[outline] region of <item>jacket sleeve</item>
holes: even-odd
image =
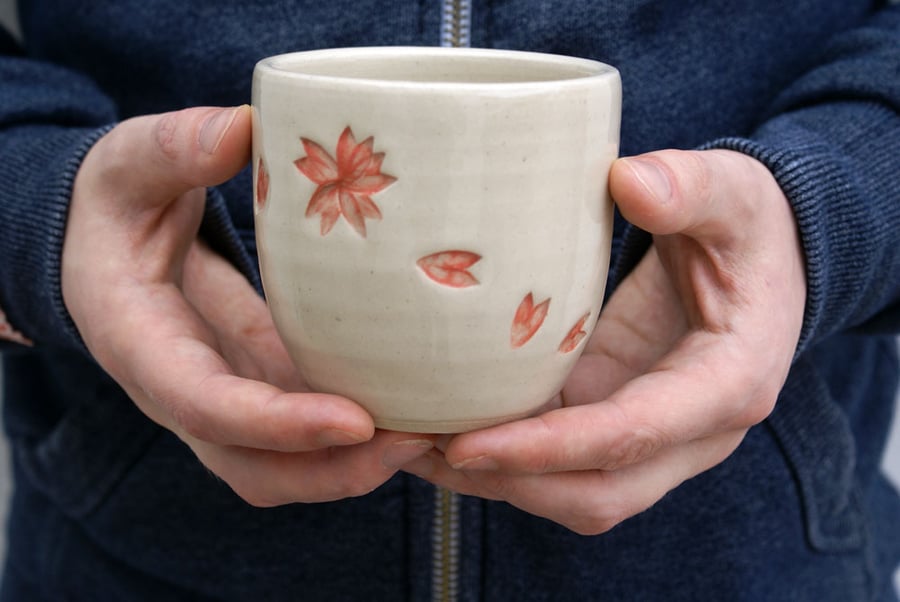
[[[0,334],[0,350],[15,345],[61,346],[86,351],[62,298],[60,269],[63,240],[74,179],[86,153],[120,118],[116,105],[92,80],[80,73],[27,58],[10,35],[0,27],[0,202]],[[255,262],[244,248],[220,189],[210,188],[200,233],[211,246],[229,260],[259,289]]]
[[[0,338],[20,344],[79,345],[79,338],[64,306],[60,289],[60,257],[71,188],[81,160],[93,143],[105,132],[117,116],[113,104],[90,80],[79,74],[26,58],[10,35],[0,27],[0,206]]]
[[[797,353],[838,331],[855,330],[877,333],[896,333],[900,328],[900,4],[890,4],[872,16],[864,26],[839,35],[824,49],[819,64],[783,91],[764,120],[750,136],[726,138],[710,142],[702,148],[725,148],[746,153],[767,165],[793,206],[806,258],[808,291],[804,323]],[[620,261],[618,278],[634,264],[649,240],[645,234],[631,231]]]

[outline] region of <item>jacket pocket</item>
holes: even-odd
[[[800,359],[794,366],[774,411],[767,421],[784,453],[797,481],[805,517],[807,538],[812,548],[824,552],[841,552],[860,549],[865,539],[865,525],[856,476],[856,457],[854,435],[844,410],[836,403],[826,382],[811,361]]]
[[[161,429],[143,415],[115,382],[92,362],[81,356],[66,353],[22,356],[6,365],[7,394],[5,416],[15,459],[21,469],[20,473],[71,517],[82,518],[94,510],[142,455]]]

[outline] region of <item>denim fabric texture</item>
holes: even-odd
[[[819,0],[728,2],[573,0],[473,0],[470,39],[472,46],[533,50],[595,58],[618,66],[623,78],[622,154],[629,155],[661,148],[730,148],[756,157],[771,169],[795,209],[808,264],[810,300],[796,361],[775,410],[724,463],[678,487],[656,505],[601,536],[585,537],[501,503],[465,497],[460,502],[459,600],[799,601],[895,601],[889,577],[900,562],[900,497],[878,470],[894,404],[899,365],[894,338],[900,324],[900,27],[900,6],[886,2]],[[0,590],[0,601],[132,601],[431,600],[434,487],[402,473],[366,497],[322,504],[253,509],[208,471],[176,437],[147,419],[89,357],[63,304],[59,284],[59,260],[72,181],[86,150],[112,125],[131,116],[192,106],[247,103],[253,64],[264,55],[333,46],[440,44],[440,0],[266,1],[232,0],[74,2],[70,0],[20,1],[23,47],[0,34],[0,308],[36,345],[30,349],[3,347],[5,428],[12,444],[16,484],[9,526],[8,563]],[[249,169],[209,194],[202,235],[257,286]],[[617,221],[612,287],[621,282],[649,245],[649,236]]]

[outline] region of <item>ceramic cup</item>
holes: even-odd
[[[618,152],[621,86],[617,69],[597,62],[561,56],[496,50],[421,48],[357,48],[304,52],[270,57],[258,63],[253,76],[255,213],[258,250],[264,289],[278,331],[301,373],[313,389],[347,396],[369,410],[379,428],[416,432],[460,432],[523,417],[536,411],[561,389],[598,317],[609,263],[613,210],[607,190],[607,172]]]

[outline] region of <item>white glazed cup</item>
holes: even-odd
[[[369,411],[378,427],[413,432],[461,432],[531,415],[560,391],[597,320],[608,270],[613,212],[607,189],[607,173],[618,152],[621,88],[618,71],[607,65],[578,58],[498,50],[422,48],[357,48],[302,52],[271,57],[258,62],[253,76],[253,154],[256,232],[263,285],[277,329],[299,370],[313,389],[348,396]]]

